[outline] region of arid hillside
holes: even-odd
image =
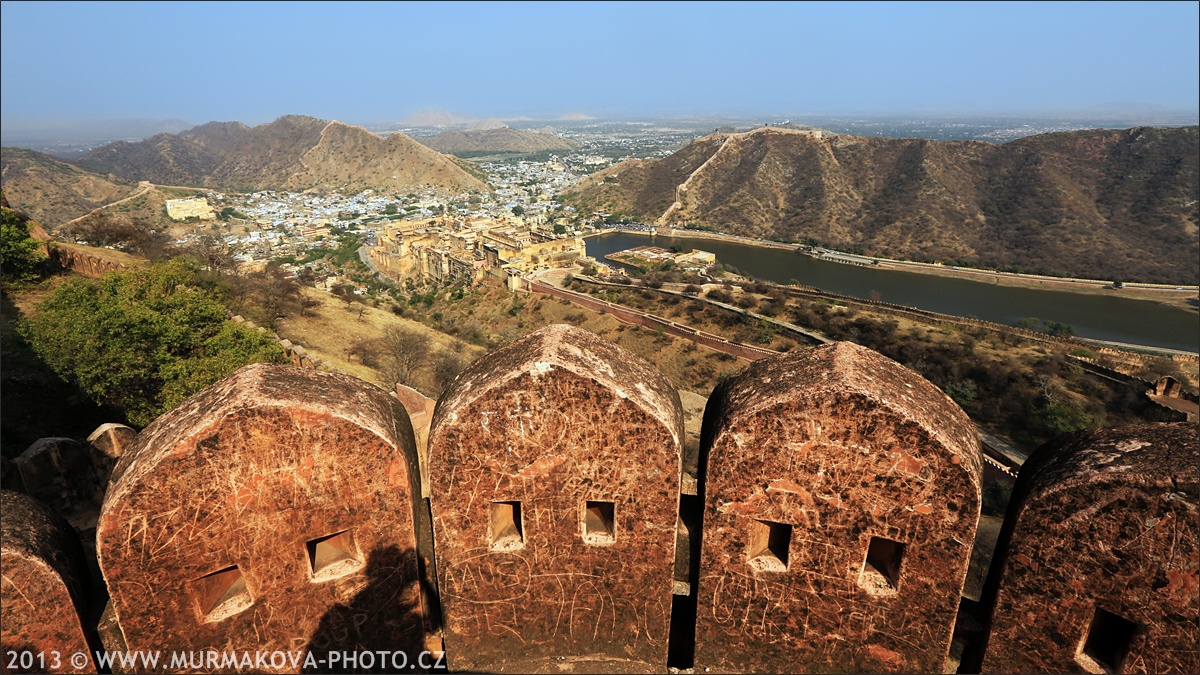
[[[76,160],[79,165],[92,170],[110,173],[131,180],[144,180],[169,185],[201,186],[242,191],[265,189],[358,189],[370,188],[400,191],[428,185],[455,191],[486,191],[487,185],[459,167],[453,160],[427,149],[402,134],[393,134],[386,139],[358,127],[301,116],[286,116],[269,123],[251,128],[239,123],[208,123],[176,135],[161,134],[136,143],[118,142],[103,146]]]
[[[667,158],[627,161],[592,175],[565,196],[565,202],[585,211],[604,210],[656,223],[698,226],[743,235],[800,242],[815,240],[825,246],[875,255],[1062,275],[1187,284],[1200,280],[1200,250],[1198,246],[1200,127],[1078,131],[1034,136],[1003,144],[872,138],[773,128],[703,137]]]
[[[86,214],[95,208],[133,194],[137,191],[137,186],[131,182],[85,170],[45,154],[18,148],[4,148],[0,153],[0,164],[2,168],[2,186],[6,198],[12,206],[40,223],[52,226]]]
[[[418,143],[404,134],[395,133],[383,138],[360,127],[350,126],[335,121],[328,124],[321,132],[319,142],[300,158],[303,169],[289,177],[288,188],[300,190],[316,187],[354,192],[369,188],[400,191],[427,184],[462,191],[487,191],[487,185],[461,168],[451,159]]]
[[[506,126],[496,128],[460,131],[450,130],[420,140],[422,144],[440,152],[450,153],[473,152],[502,152],[529,153],[550,150],[567,150],[580,147],[580,143],[574,140],[553,135],[513,129]]]

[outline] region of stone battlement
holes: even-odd
[[[430,410],[419,396],[396,396],[349,376],[293,366],[249,365],[169,411],[140,433],[110,424],[78,448],[68,439],[46,439],[14,463],[28,493],[54,503],[63,490],[104,494],[94,540],[101,578],[88,579],[71,528],[30,497],[4,492],[3,649],[66,649],[102,643],[107,650],[289,651],[443,650],[450,670],[481,672],[665,672],[670,667],[699,672],[1196,672],[1200,576],[1200,449],[1194,424],[1174,423],[1089,431],[1037,450],[1019,473],[995,553],[971,595],[965,589],[978,555],[986,480],[993,474],[973,424],[951,399],[919,375],[870,350],[844,341],[761,359],[714,390],[704,416],[695,494],[684,494],[683,413],[678,393],[651,364],[575,326],[549,326],[484,357],[461,374]],[[427,443],[418,443],[410,419],[429,420]],[[72,488],[70,476],[86,469],[88,478]]]

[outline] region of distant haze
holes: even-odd
[[[950,113],[1104,114],[1108,113],[1194,114],[1200,107],[1200,5],[1194,2],[942,3],[122,3],[3,2],[0,112],[6,131],[42,120],[120,119],[266,122],[289,112],[356,123],[400,122],[447,110],[466,119],[585,119],[589,116]]]

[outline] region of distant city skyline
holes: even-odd
[[[1099,114],[1140,110],[1190,114],[1200,109],[1200,6],[1197,2],[1029,3],[450,3],[72,3],[3,1],[0,113],[6,125],[91,119],[179,119],[194,123],[233,119],[256,125],[289,113],[364,123],[406,119],[423,110],[442,110],[473,118],[552,118],[571,115],[610,117],[690,115],[917,114]]]

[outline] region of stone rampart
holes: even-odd
[[[126,264],[101,257],[88,251],[60,245],[48,246],[48,254],[52,265],[60,269],[71,271],[90,278],[99,278],[110,272],[122,270],[129,268]]]
[[[665,666],[671,614],[677,516],[680,490],[683,413],[677,392],[651,365],[579,328],[551,325],[481,359],[456,380],[438,403],[430,433],[430,483],[437,563],[450,667],[457,670],[544,670],[581,661],[601,670],[641,672]]]
[[[5,465],[62,508],[80,498],[66,479],[80,470],[107,484],[95,540],[101,578],[85,592],[88,576],[56,565],[44,581],[10,581],[9,528],[44,528],[33,511],[5,507],[4,645],[41,650],[37,626],[58,625],[58,639],[88,641],[100,614],[82,607],[78,598],[109,595],[100,632],[107,648],[213,652],[404,650],[411,656],[443,643],[451,670],[664,671],[670,666],[702,672],[943,672],[961,660],[961,671],[1197,671],[1198,554],[1196,425],[1166,424],[1085,432],[1038,451],[1022,468],[980,601],[961,600],[973,551],[987,571],[992,538],[976,535],[982,495],[1018,470],[981,454],[978,432],[953,402],[919,375],[867,349],[844,342],[760,359],[716,389],[705,412],[699,477],[686,496],[681,478],[682,415],[677,393],[652,366],[582,329],[559,325],[536,332],[474,363],[446,390],[432,411],[427,460],[420,460],[409,418],[429,418],[429,401],[407,390],[390,393],[345,375],[289,366],[249,366],[169,411],[140,433],[121,427],[100,428],[80,449],[63,439],[48,439],[21,461]],[[21,561],[70,559],[70,537],[40,536]],[[207,669],[254,670],[240,663]],[[13,620],[8,611],[39,610]]]
[[[1039,449],[1025,464],[1016,485],[989,582],[995,599],[983,672],[1200,672],[1198,614],[1200,610],[1200,510],[1196,493],[1200,492],[1199,445],[1194,424],[1176,423],[1093,430]]]
[[[942,392],[920,376],[871,350],[841,341],[806,352],[759,362],[717,387],[706,410],[701,446],[704,506],[696,634],[696,661],[717,672],[781,672],[794,668],[807,672],[939,672],[946,662],[980,508],[982,463],[978,436],[966,415]]]
[[[306,369],[261,365],[247,366],[165,414],[140,433],[115,468],[97,530],[97,555],[127,647],[133,650],[295,650],[299,645],[314,650],[420,649],[424,641],[415,516],[419,490],[415,444],[407,414],[387,392],[349,376]]]
[[[89,626],[90,613],[86,606],[86,577],[82,550],[75,532],[67,522],[52,509],[24,494],[5,490],[0,495],[0,562],[3,572],[0,582],[0,633],[4,672],[54,672],[77,673],[97,672],[90,654],[96,643],[94,626]],[[76,653],[81,653],[87,658],[71,660]]]

